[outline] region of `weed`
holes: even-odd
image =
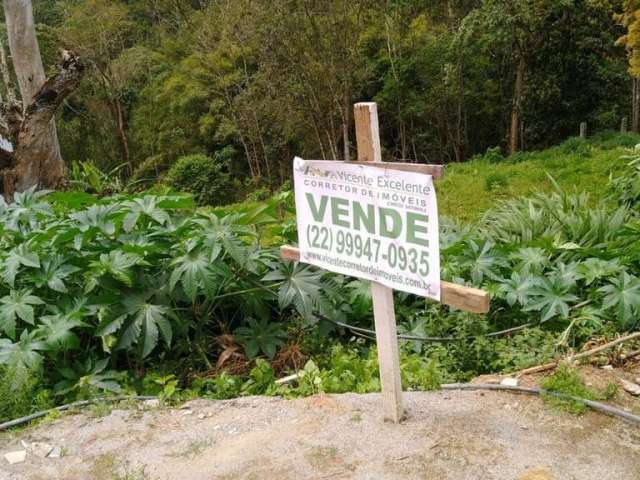
[[[135,467],[131,465],[128,461],[124,461],[117,467],[113,471],[112,476],[112,480],[150,480],[150,476],[146,471],[146,466],[141,466]]]
[[[616,383],[610,382],[598,394],[598,398],[601,400],[610,400],[615,399],[618,395],[619,391],[619,387]]]
[[[554,392],[573,397],[582,399],[593,400],[597,398],[597,393],[585,385],[578,372],[573,368],[563,362],[556,370],[553,374],[545,378],[541,383],[542,388],[550,392]],[[543,398],[550,404],[555,407],[573,414],[582,414],[588,409],[584,404],[578,401],[556,397],[549,393],[544,393]]]
[[[97,402],[89,406],[87,410],[88,415],[94,418],[99,418],[104,417],[110,415],[112,409],[112,405],[106,402]]]
[[[485,190],[489,192],[496,192],[503,191],[507,188],[508,184],[508,180],[507,176],[499,172],[495,172],[490,174],[486,176],[485,181]]]
[[[169,454],[168,456],[173,457],[184,457],[193,458],[199,455],[213,444],[212,440],[208,438],[192,440],[185,448],[177,452]]]

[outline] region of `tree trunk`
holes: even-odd
[[[64,165],[60,152],[53,115],[54,111],[49,115],[35,115],[30,119],[26,129],[21,130],[20,139],[27,143],[16,148],[14,168],[10,176],[10,192],[24,190],[34,186],[45,188],[58,188],[64,181]],[[47,105],[34,107],[34,102],[39,96],[46,79],[36,36],[31,0],[4,0],[4,8],[10,52],[22,99],[26,122],[28,108],[37,109],[47,110]],[[48,116],[46,123],[41,120]],[[22,136],[28,133],[31,137]],[[5,188],[8,180],[5,178]],[[43,99],[47,102],[51,99]],[[5,189],[5,195],[9,194]]]
[[[56,74],[47,80],[35,94],[32,101],[26,108],[23,115],[15,115],[14,125],[9,127],[9,131],[17,131],[17,135],[11,139],[15,148],[10,168],[4,171],[3,185],[5,198],[11,199],[14,193],[23,191],[34,186],[50,188],[54,186],[59,186],[63,179],[63,169],[53,173],[48,171],[51,154],[51,145],[50,138],[46,135],[56,111],[62,102],[76,87],[82,77],[83,67],[76,56],[68,52],[63,52],[63,59]],[[19,127],[14,126],[18,123]]]
[[[513,154],[517,152],[519,147],[519,139],[520,119],[522,100],[524,88],[524,79],[526,67],[526,63],[523,55],[521,54],[518,61],[512,106],[511,115],[511,119],[509,141],[509,153]]]
[[[122,146],[124,159],[127,166],[127,172],[130,177],[133,172],[133,167],[131,161],[129,143],[128,138],[126,134],[126,127],[124,115],[121,101],[117,96],[114,101],[116,112],[116,119],[118,135]]]
[[[634,77],[633,81],[631,95],[631,131],[638,134],[638,128],[640,121],[640,80]]]

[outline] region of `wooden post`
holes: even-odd
[[[581,122],[580,125],[580,138],[585,139],[587,138],[587,123],[585,122]]]
[[[373,304],[377,346],[382,392],[384,419],[396,423],[400,422],[404,415],[396,325],[393,294],[393,290],[377,282],[371,282]],[[356,128],[357,158],[359,162],[382,162],[377,111],[377,105],[373,103],[359,103],[354,106],[354,115]]]
[[[628,120],[626,116],[624,117],[622,117],[621,121],[620,132],[622,133],[626,133],[628,129]]]

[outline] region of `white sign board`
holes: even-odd
[[[372,166],[345,162],[306,160],[294,158],[294,181],[300,256],[301,261],[341,274],[372,280],[394,289],[440,300],[440,271],[438,221],[436,196],[431,175],[386,169],[382,163]]]

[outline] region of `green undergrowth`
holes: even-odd
[[[560,145],[543,151],[523,152],[504,158],[498,149],[489,149],[486,154],[476,157],[465,163],[447,165],[445,178],[436,185],[440,213],[464,221],[476,220],[498,200],[527,195],[536,191],[551,191],[555,188],[550,176],[568,193],[583,192],[591,194],[594,199],[601,198],[606,191],[610,176],[616,176],[622,172],[627,163],[619,157],[625,154],[624,148],[629,148],[640,142],[640,136],[633,134],[619,134],[607,132],[586,140],[571,138]]]
[[[277,246],[297,240],[290,192],[284,191],[273,197],[219,208],[196,207],[190,198],[161,190],[100,198],[77,192],[23,192],[9,205],[0,202],[0,421],[71,401],[105,395],[155,394],[168,404],[197,396],[220,398],[259,394],[306,395],[314,393],[371,392],[380,389],[374,341],[357,337],[340,323],[372,330],[372,305],[369,283],[279,259]],[[403,388],[425,390],[488,373],[515,371],[575,352],[594,336],[607,340],[639,328],[640,312],[640,150],[617,147],[636,140],[635,136],[586,141],[573,138],[550,151],[522,154],[504,161],[496,149],[467,165],[454,166],[448,182],[464,169],[492,206],[473,224],[441,217],[441,279],[480,288],[491,294],[491,310],[485,315],[469,314],[405,293],[395,292],[395,308],[399,332],[415,339],[401,341]],[[541,174],[550,185],[549,190],[511,198],[499,192],[514,186],[510,169]],[[276,377],[303,370],[297,381],[284,385],[275,384]],[[491,178],[472,172],[479,161],[495,170]],[[591,167],[604,181],[589,180]],[[575,184],[594,194],[572,192]],[[460,189],[451,189],[460,197],[472,197]],[[551,172],[535,167],[556,165]],[[424,340],[420,337],[437,337],[445,340]]]
[[[541,383],[541,387],[547,391],[557,393],[578,399],[591,400],[608,400],[615,397],[617,393],[617,386],[612,383],[608,385],[602,390],[598,390],[587,386],[577,370],[564,363],[562,363],[553,374],[545,378]],[[562,398],[549,393],[543,393],[543,397],[545,401],[555,408],[574,414],[581,414],[587,411],[588,407],[580,401],[568,398]]]

